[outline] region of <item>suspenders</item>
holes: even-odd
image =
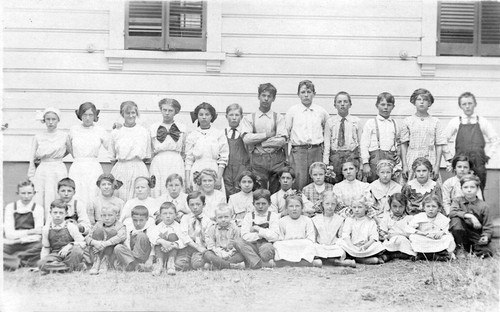
[[[377,137],[377,142],[378,148],[380,151],[380,134],[378,122],[377,118],[375,118],[376,133]],[[392,122],[394,127],[394,148],[397,149],[397,128],[394,120],[392,118]]]
[[[275,112],[273,112],[273,118],[274,126],[273,126],[275,133],[277,130],[277,113]],[[256,113],[252,113],[252,119],[253,133],[256,133],[256,129],[255,125],[256,119]]]

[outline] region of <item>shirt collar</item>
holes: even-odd
[[[475,114],[475,113],[470,116],[468,116],[464,113],[461,114],[462,120],[466,120],[467,121],[469,117],[470,119],[471,120],[476,120],[477,118],[477,114]]]
[[[240,125],[234,129],[237,130],[235,131],[241,132],[240,128],[241,130],[241,125]],[[229,134],[232,129],[231,127],[226,127],[227,132],[228,132]]]
[[[465,195],[462,199],[462,202],[465,204],[476,204],[478,201],[479,200],[477,196],[476,196],[474,200],[470,201],[465,198]]]
[[[57,229],[61,229],[66,227],[66,223],[68,223],[64,220],[61,224],[57,225],[52,222],[51,221],[50,228]]]
[[[378,119],[378,120],[383,122],[384,121],[392,121],[392,117],[390,115],[387,119],[383,117],[379,114],[375,117]]]
[[[300,104],[302,107],[302,111],[315,111],[315,106],[316,105],[312,104],[308,107],[304,106],[306,105]]]
[[[265,113],[259,110],[258,110],[256,114],[256,117],[259,118],[263,116],[265,116],[270,119],[273,118],[273,112],[274,111],[270,110],[269,111]]]

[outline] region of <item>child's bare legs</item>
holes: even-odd
[[[320,267],[322,266],[322,262],[320,259],[316,259],[311,262],[309,262],[303,259],[302,258],[300,262],[292,262],[284,260],[281,260],[275,261],[277,267],[282,267],[286,266],[295,267]]]
[[[323,263],[332,265],[333,266],[351,267],[355,268],[356,267],[356,263],[354,260],[350,259],[341,260],[340,258],[326,258],[328,259],[323,259]]]

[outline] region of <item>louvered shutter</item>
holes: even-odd
[[[477,46],[477,34],[478,30],[477,13],[477,3],[471,2],[440,2],[438,8],[438,40],[437,51],[438,55],[458,55],[471,56],[476,54]]]
[[[164,46],[164,10],[163,2],[159,1],[130,1],[127,6],[125,40],[126,49],[144,49],[161,50]]]
[[[500,2],[494,2],[489,1],[485,2],[482,2],[480,12],[481,19],[480,36],[479,55],[484,56],[500,56]]]
[[[203,51],[206,49],[206,33],[205,6],[203,1],[169,1],[167,4],[167,10],[168,20],[166,36],[166,48],[169,50],[180,50]]]

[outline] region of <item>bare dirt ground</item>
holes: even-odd
[[[448,263],[396,261],[376,266],[358,265],[356,269],[335,267],[311,268],[279,268],[268,270],[178,272],[176,276],[153,277],[150,273],[129,273],[110,271],[104,275],[89,276],[87,272],[42,275],[25,270],[4,273],[3,311],[274,311],[399,311],[497,311],[499,307],[499,278],[498,259],[474,259]]]

